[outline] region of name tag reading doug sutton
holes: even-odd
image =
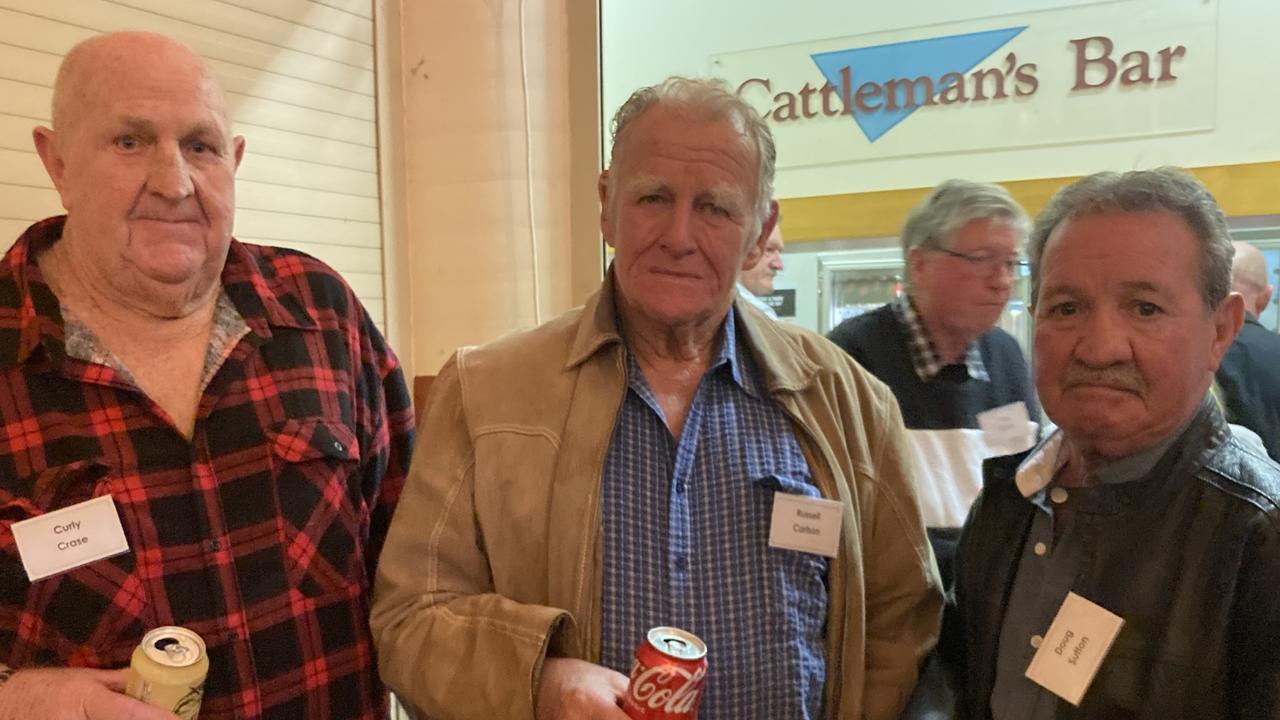
[[[769,546],[810,553],[833,558],[837,556],[842,519],[842,508],[839,501],[807,497],[779,492],[775,492],[774,497]]]
[[[1044,637],[1025,674],[1028,678],[1072,704],[1078,706],[1124,623],[1121,617],[1075,593],[1069,593]]]
[[[99,560],[126,552],[129,548],[113,499],[109,494],[17,523],[11,526],[22,562],[31,582]]]

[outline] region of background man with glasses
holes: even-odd
[[[899,401],[916,459],[918,494],[944,582],[950,578],[950,563],[959,529],[981,485],[981,462],[987,457],[1026,450],[1035,442],[1040,414],[1023,353],[1012,336],[994,326],[1008,301],[1020,261],[1019,251],[1031,224],[1023,210],[1001,186],[950,179],[937,187],[909,213],[901,234],[906,270],[906,293],[891,303],[840,324],[828,336],[862,365],[890,386]]]

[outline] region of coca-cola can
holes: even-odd
[[[707,671],[706,646],[702,640],[690,632],[671,627],[657,627],[648,631],[646,638],[637,648],[627,693],[622,706],[625,713],[634,720],[695,720],[701,699]]]

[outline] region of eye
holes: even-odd
[[[193,152],[199,154],[207,153],[212,151],[212,147],[202,141],[197,140],[191,142],[189,145],[189,149]]]
[[[1162,313],[1162,309],[1159,306],[1149,302],[1138,302],[1135,306],[1137,313],[1142,317],[1154,317]]]
[[[653,204],[662,202],[664,200],[663,196],[656,194],[641,195],[637,200],[638,204]]]
[[[1046,312],[1046,315],[1052,317],[1068,317],[1076,315],[1079,311],[1079,307],[1077,303],[1068,301],[1056,304],[1049,307]]]
[[[113,144],[119,149],[127,151],[132,151],[141,147],[141,142],[136,136],[130,135],[123,135],[114,139]]]
[[[704,210],[714,215],[725,218],[731,217],[729,210],[717,204],[708,202],[703,205]]]

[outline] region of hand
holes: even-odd
[[[0,720],[27,720],[34,717],[43,720],[178,720],[177,716],[163,709],[148,705],[123,694],[129,670],[100,670],[73,668],[21,669],[0,687]]]
[[[547,658],[544,662],[539,683],[535,716],[537,720],[630,720],[619,705],[627,690],[629,678],[613,670],[577,659],[561,658]]]

